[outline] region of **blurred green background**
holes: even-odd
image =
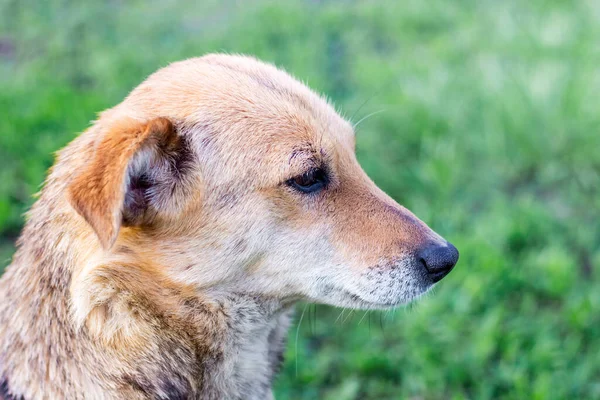
[[[354,1],[219,2],[176,1],[58,1],[0,0],[0,269],[7,265],[26,210],[30,206],[56,151],[85,129],[98,112],[117,103],[150,73],[172,61],[216,51],[247,53],[277,64],[331,98],[339,109],[355,122],[375,112],[358,126],[358,156],[367,172],[381,187],[461,249],[459,266],[431,294],[413,306],[390,312],[351,312],[320,306],[300,306],[290,336],[285,367],[275,386],[278,399],[600,399],[600,1],[473,1],[419,0],[382,2]]]

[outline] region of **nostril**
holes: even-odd
[[[419,259],[423,264],[429,275],[434,282],[441,280],[445,276],[452,270],[459,258],[459,253],[455,246],[447,242],[445,245],[431,244],[421,250],[418,255]]]
[[[420,257],[419,256],[419,260],[423,266],[424,266],[428,273],[429,272],[430,272],[429,268],[425,259],[426,258]]]

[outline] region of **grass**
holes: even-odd
[[[600,4],[590,1],[433,1],[372,2],[344,1],[236,2],[100,2],[0,0],[0,160],[0,260],[8,259],[26,211],[57,151],[88,126],[96,113],[117,103],[148,74],[169,62],[214,51],[249,53],[280,65],[334,101],[339,109],[355,122],[372,113],[358,128],[358,156],[366,171],[382,188],[453,242],[462,251],[459,266],[433,293],[412,307],[387,313],[341,312],[324,306],[299,307],[302,323],[291,330],[285,367],[275,386],[278,398],[322,399],[533,399],[600,398],[600,125],[600,46]]]

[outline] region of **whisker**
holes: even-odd
[[[358,325],[362,324],[361,323],[369,312],[371,311],[369,310],[365,311],[365,312],[362,318],[359,320]]]
[[[355,310],[350,310],[350,311],[347,317],[342,321],[342,325],[345,324],[346,320],[349,320],[347,319],[354,315]]]
[[[309,304],[307,305],[308,309],[308,326],[309,336],[312,331],[312,315],[311,317],[312,310],[312,306]]]
[[[376,96],[382,91],[377,91],[379,92],[376,92],[364,101],[352,115],[349,119],[351,121],[352,121],[354,117],[358,114],[363,107]]]
[[[392,309],[387,309],[386,311],[385,309],[384,319],[389,319],[389,318],[392,313]]]
[[[307,306],[308,305],[305,305],[297,326],[296,332],[295,343],[295,353],[296,357],[295,362],[296,378],[298,375],[298,357],[299,359],[298,352],[298,340],[299,332],[301,325]]]
[[[371,113],[362,118],[356,123],[353,126],[354,129],[356,129],[360,123],[361,123],[367,119],[377,114],[378,114],[388,110],[385,109],[383,109]]]

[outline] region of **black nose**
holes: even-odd
[[[430,244],[419,251],[418,256],[425,267],[430,278],[435,282],[437,282],[446,276],[453,268],[457,262],[459,257],[459,253],[455,246],[448,242],[444,245]]]

